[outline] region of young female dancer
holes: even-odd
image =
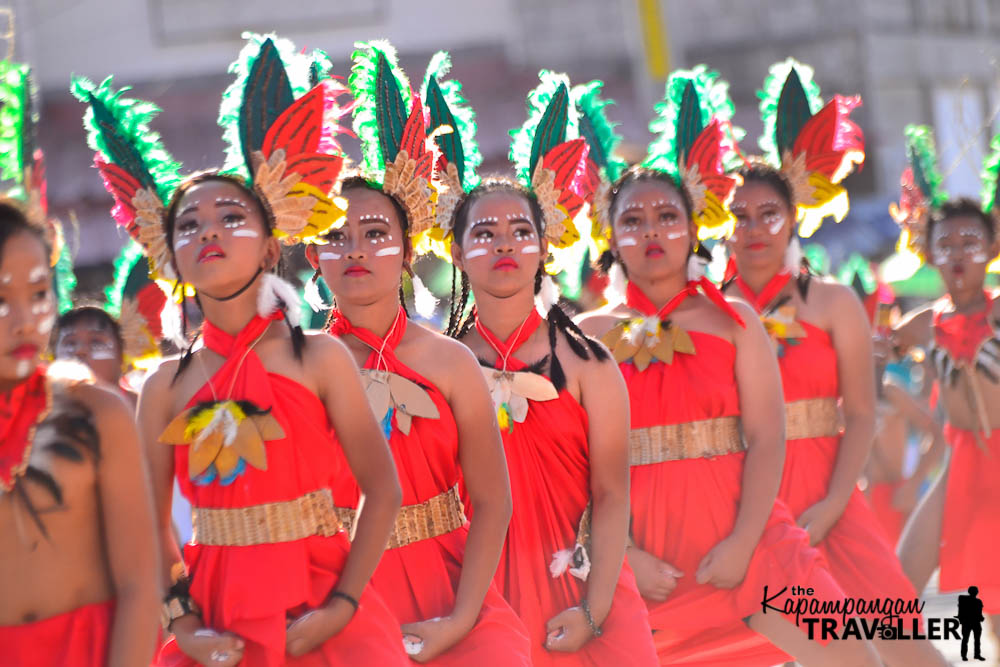
[[[645,610],[629,568],[623,565],[628,513],[627,394],[619,372],[604,347],[583,335],[555,303],[541,316],[534,299],[548,278],[542,266],[550,246],[564,245],[551,231],[572,224],[560,210],[543,210],[538,197],[527,185],[506,179],[488,179],[463,195],[451,219],[438,221],[451,238],[453,258],[465,288],[471,287],[477,306],[464,323],[468,288],[452,307],[452,332],[479,357],[500,419],[515,508],[495,581],[530,631],[533,665],[657,664]],[[529,98],[532,114],[521,133],[533,139],[541,115],[572,103],[564,77],[543,73],[543,83]],[[541,176],[546,155],[564,150],[564,144],[544,145],[531,171]],[[466,175],[471,171],[460,154],[454,158]],[[519,166],[531,158],[520,154],[514,157]]]
[[[778,370],[765,331],[745,304],[727,302],[697,270],[697,230],[723,226],[729,217],[724,204],[736,183],[722,175],[727,139],[725,94],[714,74],[701,68],[671,76],[660,126],[667,129],[643,166],[629,169],[597,204],[603,218],[610,221],[611,252],[628,277],[626,300],[582,318],[582,329],[604,335],[625,377],[632,405],[630,442],[632,534],[635,546],[626,553],[634,567],[644,569],[646,583],[641,585],[662,664],[692,658],[715,664],[771,664],[782,659],[774,647],[745,646],[729,638],[741,634],[742,621],[803,664],[879,664],[868,642],[815,642],[783,615],[761,611],[761,593],[807,581],[817,599],[836,601],[843,596],[784,504],[775,501],[783,456],[782,402]],[[693,174],[709,188],[704,192],[690,187]]]
[[[909,583],[874,514],[857,485],[873,442],[875,422],[875,389],[871,332],[863,306],[852,289],[834,282],[815,279],[803,270],[795,222],[801,219],[804,225],[831,203],[826,197],[847,197],[837,183],[864,154],[860,131],[847,116],[860,101],[837,96],[794,132],[787,129],[798,99],[814,108],[821,106],[807,67],[791,61],[773,67],[761,103],[768,141],[761,141],[773,164],[755,160],[741,170],[743,184],[737,189],[730,207],[736,217],[735,231],[727,241],[735,272],[726,284],[725,293],[743,298],[753,305],[771,336],[776,350],[784,388],[787,446],[779,498],[784,501],[825,557],[836,580],[849,598],[917,600],[918,594]],[[875,646],[889,664],[946,664],[929,641],[878,641]],[[793,164],[805,162],[811,183],[826,179],[832,189],[813,188],[810,196],[792,175]],[[787,128],[783,133],[768,134],[776,125]],[[825,141],[806,141],[817,135]]]
[[[473,356],[462,346],[411,321],[400,298],[402,273],[411,271],[412,237],[428,229],[434,221],[430,197],[431,153],[426,150],[422,107],[414,94],[409,113],[405,104],[383,104],[386,99],[405,96],[409,84],[394,64],[395,54],[387,44],[362,44],[356,54],[350,84],[357,100],[355,126],[366,154],[364,176],[346,180],[340,192],[348,201],[347,222],[325,235],[326,245],[308,247],[308,257],[318,266],[337,303],[330,317],[330,333],[345,344],[361,368],[369,399],[389,441],[403,491],[403,507],[372,583],[395,615],[409,654],[418,662],[437,665],[530,665],[527,637],[518,618],[491,584],[511,511],[510,490],[500,442],[486,387]],[[335,492],[345,523],[350,523],[361,498],[355,480],[346,471],[336,481]],[[468,522],[463,511],[463,491],[475,514]],[[404,127],[403,142],[382,127]]]
[[[338,203],[327,195],[337,177],[339,161],[322,142],[314,107],[336,108],[335,91],[322,83],[297,99],[281,55],[295,53],[290,45],[253,35],[246,51],[250,61],[237,64],[238,116],[274,121],[242,134],[235,153],[247,155],[249,179],[213,171],[186,179],[168,197],[165,211],[151,199],[169,194],[169,163],[146,124],[151,108],[125,99],[105,85],[76,87],[92,108],[87,118],[102,174],[110,185],[151,183],[151,191],[112,188],[120,214],[131,204],[134,217],[125,219],[143,232],[155,275],[173,274],[181,286],[193,286],[204,315],[203,347],[164,364],[145,382],[137,410],[151,464],[169,591],[164,610],[166,629],[174,634],[157,657],[160,665],[294,665],[403,664],[405,659],[388,611],[366,585],[382,552],[400,498],[390,455],[366,404],[354,362],[343,346],[323,335],[305,336],[290,318],[295,291],[271,273],[281,257],[277,234],[296,241],[327,229],[338,213]],[[366,498],[352,546],[337,520],[331,490],[339,471],[337,451],[342,451]],[[193,507],[194,536],[181,561],[170,531],[171,492],[174,475]],[[338,433],[340,449],[331,438],[331,428]],[[105,150],[126,145],[131,152]],[[307,163],[310,172],[294,170]]]

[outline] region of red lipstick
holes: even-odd
[[[511,270],[519,268],[519,264],[513,258],[507,257],[502,257],[495,262],[492,268],[495,270]]]
[[[201,263],[223,258],[226,256],[222,249],[219,245],[213,243],[204,246],[199,253],[198,258],[198,262]]]
[[[347,276],[357,277],[367,275],[371,273],[369,270],[359,265],[353,265],[346,268],[343,274]]]
[[[39,346],[32,344],[22,344],[11,351],[10,355],[18,359],[29,360],[35,358],[39,352]]]

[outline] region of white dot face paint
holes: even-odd
[[[48,271],[46,267],[40,265],[35,267],[34,267],[29,271],[28,280],[31,283],[39,282],[45,279],[48,274]]]
[[[250,229],[235,229],[232,233],[233,237],[259,238],[259,234],[256,230]]]
[[[371,220],[381,221],[387,224],[390,222],[387,216],[380,214],[363,214],[358,219],[359,223]]]
[[[55,315],[50,315],[40,321],[37,327],[38,332],[44,335],[48,334],[51,332],[55,322]]]
[[[403,249],[399,246],[392,246],[390,247],[381,248],[375,252],[375,257],[390,256],[399,255]]]
[[[39,315],[48,313],[52,310],[52,305],[51,301],[46,299],[45,301],[39,302],[32,305],[31,310],[32,315]]]
[[[540,247],[535,244],[527,245],[522,248],[521,253],[526,255],[529,254],[538,254],[540,251]]]
[[[27,377],[30,373],[32,369],[32,363],[28,360],[21,359],[17,363],[15,369],[15,374],[18,379],[22,378]]]
[[[617,239],[617,245],[620,247],[630,247],[638,245],[638,241],[635,237],[631,236],[623,236]]]
[[[487,255],[488,254],[488,250],[484,248],[474,248],[465,254],[466,259],[472,259]]]
[[[330,251],[320,251],[319,256],[319,261],[333,261],[340,260],[342,257],[341,253],[337,253]]]
[[[0,274],[0,284],[10,284],[12,280],[12,276],[9,274]]]

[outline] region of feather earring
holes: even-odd
[[[418,275],[414,272],[411,277],[411,282],[413,291],[414,307],[417,314],[424,319],[429,320],[433,317],[439,301],[435,296],[424,284]]]
[[[687,267],[687,280],[690,282],[699,282],[705,275],[706,269],[708,262],[695,251],[693,249],[689,257]]]
[[[605,288],[603,295],[608,304],[614,306],[625,302],[626,298],[627,281],[624,269],[619,261],[615,260],[608,271],[608,284]]]
[[[793,275],[797,275],[802,271],[803,254],[797,233],[792,238],[786,249],[784,257],[784,268]]]
[[[315,312],[322,312],[328,310],[331,306],[326,304],[319,290],[318,281],[321,274],[318,269],[304,286],[303,298],[307,305]]]
[[[548,313],[554,305],[558,303],[560,296],[560,291],[551,275],[543,272],[540,290],[535,298],[536,307],[540,309],[543,313]]]
[[[257,312],[262,317],[267,317],[278,310],[283,311],[288,322],[294,327],[300,324],[301,314],[295,306],[298,302],[298,296],[296,290],[291,284],[272,273],[264,273],[261,279],[262,283],[257,298]]]

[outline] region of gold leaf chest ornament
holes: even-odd
[[[645,370],[654,359],[671,365],[675,353],[696,354],[694,343],[686,330],[668,321],[664,322],[654,315],[622,321],[602,337],[602,342],[611,350],[616,362],[621,363],[630,360],[640,372]]]

